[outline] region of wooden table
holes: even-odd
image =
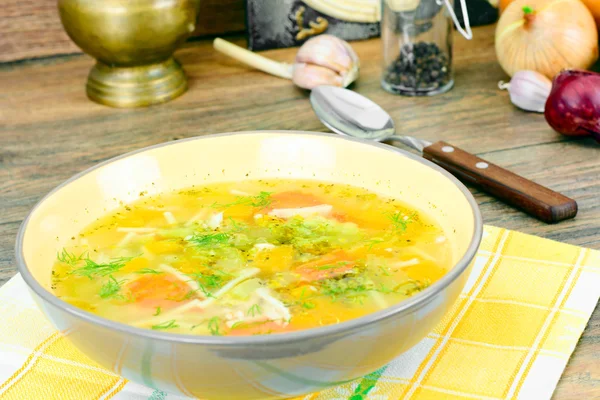
[[[307,92],[294,87],[290,82],[251,70],[212,51],[210,41],[198,41],[179,51],[178,56],[190,78],[190,92],[172,102],[152,108],[127,110],[107,108],[88,101],[84,89],[85,79],[93,61],[88,56],[70,56],[0,65],[0,285],[16,274],[13,256],[15,236],[19,225],[33,205],[45,194],[67,178],[101,161],[138,148],[186,137],[222,132],[264,129],[326,131],[312,111]],[[383,106],[394,117],[400,134],[410,134],[433,140],[443,139],[577,200],[580,210],[576,219],[555,225],[541,223],[475,190],[485,223],[508,228],[582,246],[600,249],[600,147],[591,140],[575,140],[562,137],[549,128],[542,115],[525,113],[512,106],[506,93],[497,89],[498,80],[508,79],[495,60],[493,26],[475,29],[475,39],[469,42],[456,35],[455,50],[456,83],[454,89],[445,94],[429,98],[409,98],[390,95],[380,88],[380,42],[373,40],[353,43],[362,63],[361,76],[353,88]],[[600,399],[600,308],[597,307],[562,378],[555,395],[556,399]],[[269,56],[275,59],[292,61],[295,49],[269,51]]]

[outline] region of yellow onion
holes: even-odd
[[[502,14],[496,30],[496,52],[499,63],[509,76],[521,70],[531,70],[539,72],[551,79],[563,69],[570,68],[588,69],[598,58],[598,33],[593,16],[580,0],[514,0]]]

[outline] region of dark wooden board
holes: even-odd
[[[90,102],[85,96],[84,83],[93,60],[86,56],[75,56],[0,66],[0,285],[16,273],[13,259],[14,241],[18,226],[29,210],[44,194],[69,177],[101,161],[134,149],[170,140],[219,132],[264,129],[286,129],[326,131],[312,111],[307,92],[296,88],[288,81],[251,70],[212,51],[210,41],[198,41],[179,51],[177,56],[190,76],[190,91],[173,102],[147,109],[124,110],[107,108]],[[455,50],[456,86],[449,93],[429,98],[405,98],[391,95],[380,89],[380,44],[378,39],[352,43],[362,61],[361,78],[352,88],[368,96],[390,112],[401,134],[410,134],[433,141],[443,140],[577,200],[580,211],[575,219],[549,225],[528,216],[478,191],[473,191],[482,211],[485,223],[508,228],[568,243],[600,249],[600,177],[599,146],[591,140],[575,140],[560,136],[548,127],[542,115],[524,113],[511,105],[507,93],[497,90],[498,81],[506,78],[496,61],[493,44],[493,26],[475,29],[475,39],[470,42],[457,37]],[[576,400],[600,398],[600,312],[597,308],[572,357],[555,394],[555,398]],[[268,51],[270,57],[284,61],[293,61],[295,49]]]

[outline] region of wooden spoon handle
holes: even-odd
[[[423,149],[423,156],[427,159],[447,170],[460,179],[473,184],[491,195],[508,203],[545,222],[552,223],[575,217],[578,208],[576,201],[533,182],[445,142],[439,141]]]

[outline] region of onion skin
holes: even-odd
[[[514,0],[503,12],[498,22],[495,37],[495,45],[498,61],[506,73],[511,77],[519,70],[533,70],[543,74],[551,79],[563,69],[587,69],[598,59],[598,31],[593,16],[580,0]]]
[[[545,117],[550,126],[561,134],[569,136],[592,136],[600,143],[600,74],[588,71],[576,70],[565,70],[558,74],[553,81],[552,89],[545,105]]]
[[[595,19],[596,23],[600,30],[600,1],[596,0],[582,0],[582,1],[590,11]]]

